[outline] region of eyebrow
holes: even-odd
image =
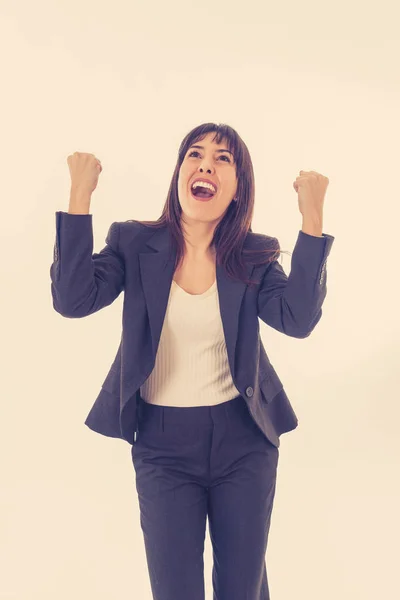
[[[230,153],[233,157],[233,153],[229,150],[225,149],[220,149],[215,151],[218,153],[225,152],[226,152]],[[190,147],[189,150],[192,148],[198,148],[204,150],[204,147],[199,145],[194,145]]]

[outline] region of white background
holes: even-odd
[[[400,595],[398,576],[399,491],[399,280],[398,257],[399,206],[400,68],[399,9],[396,2],[260,2],[218,1],[153,3],[26,0],[0,3],[1,98],[0,103],[1,236],[2,394],[0,428],[0,532],[0,600],[114,600],[118,598],[152,599],[129,446],[126,442],[96,435],[83,424],[116,352],[120,338],[123,294],[113,305],[86,319],[64,319],[52,309],[49,274],[55,238],[55,210],[68,211],[70,178],[66,157],[76,151],[94,153],[104,166],[91,204],[96,252],[103,248],[111,221],[158,218],[166,198],[180,142],[191,128],[208,121],[227,123],[236,129],[250,149],[256,176],[256,203],[252,230],[277,237],[283,250],[293,250],[302,221],[293,184],[300,170],[315,170],[329,177],[322,232],[336,236],[327,264],[327,293],[321,321],[308,339],[291,339],[260,323],[263,342],[299,418],[299,428],[281,438],[278,482],[267,553],[267,567],[272,600],[397,599]],[[205,556],[206,598],[211,600],[212,546],[207,532]],[[290,257],[283,255],[283,268],[290,273]]]

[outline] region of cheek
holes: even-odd
[[[178,191],[180,192],[184,192],[185,190],[185,180],[181,175],[178,180]]]
[[[190,176],[190,174],[185,169],[181,169],[178,179],[178,189],[185,191],[187,188]]]
[[[181,201],[187,194],[187,186],[188,180],[184,173],[181,173],[178,178],[177,186],[178,196]]]
[[[234,179],[229,177],[224,180],[222,180],[222,184],[224,192],[229,196],[231,196],[235,193],[236,187],[236,183]]]
[[[182,182],[186,179],[187,175],[185,170],[182,166],[179,172],[178,179],[178,184],[179,182],[182,186]]]

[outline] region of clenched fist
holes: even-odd
[[[77,190],[78,188],[81,192],[91,194],[96,189],[98,181],[99,175],[102,171],[101,163],[93,154],[76,152],[72,155],[68,156],[67,161],[69,167],[71,179],[71,187]]]

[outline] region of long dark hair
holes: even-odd
[[[279,245],[271,237],[271,243],[266,248],[265,239],[262,239],[262,249],[255,249],[243,248],[247,233],[252,231],[251,225],[254,208],[255,187],[253,166],[247,146],[235,130],[226,124],[205,123],[196,127],[188,133],[181,143],[178,153],[178,158],[162,213],[156,221],[136,221],[148,227],[156,229],[163,227],[168,227],[176,254],[175,270],[181,265],[184,258],[185,248],[184,236],[181,227],[181,216],[182,210],[178,197],[178,180],[180,168],[188,150],[192,145],[203,139],[209,132],[216,132],[213,140],[218,144],[225,142],[228,148],[233,154],[236,166],[238,185],[236,196],[238,202],[231,202],[224,217],[216,226],[211,244],[216,249],[216,261],[224,267],[228,275],[251,285],[257,285],[259,281],[247,280],[242,260],[246,258],[251,263],[257,265],[266,264],[278,259],[281,252]]]

